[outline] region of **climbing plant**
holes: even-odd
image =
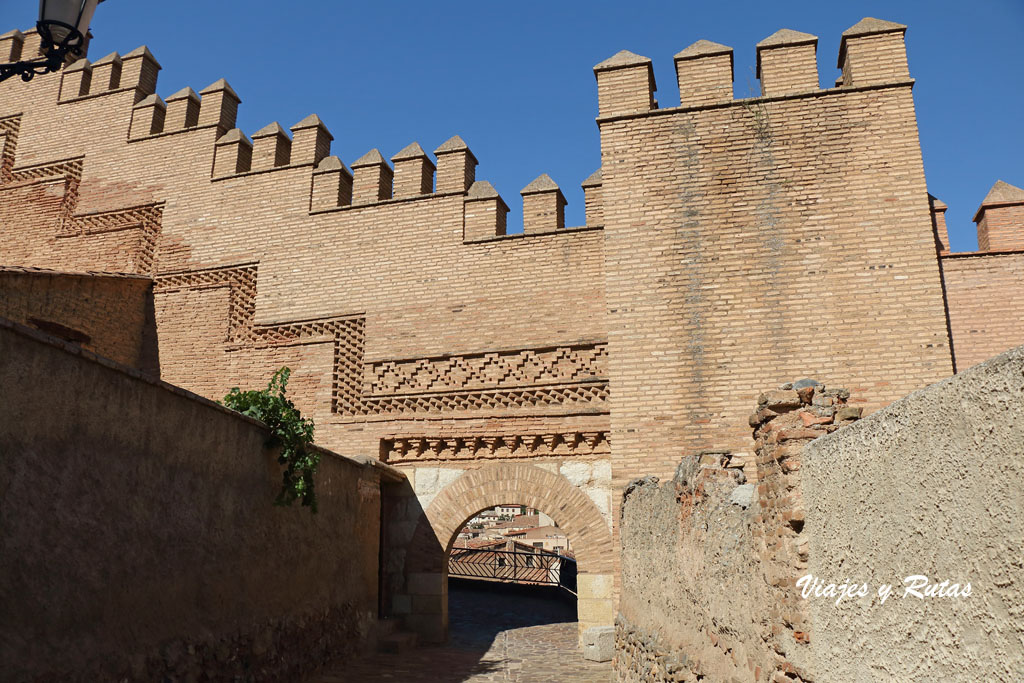
[[[283,367],[274,374],[266,389],[242,391],[237,387],[231,389],[222,402],[226,407],[263,422],[270,430],[271,434],[266,443],[268,448],[279,448],[278,462],[284,466],[282,488],[275,500],[276,505],[289,506],[295,501],[300,500],[302,506],[309,506],[315,514],[317,507],[314,485],[314,478],[321,455],[312,447],[314,427],[313,420],[302,417],[300,412],[286,395],[286,386],[291,373],[289,367]]]

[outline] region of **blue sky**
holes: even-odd
[[[491,180],[512,208],[509,227],[521,225],[519,190],[542,172],[550,173],[568,198],[567,225],[583,223],[582,181],[600,164],[593,65],[623,48],[654,59],[659,100],[667,107],[678,102],[671,56],[697,39],[705,38],[735,47],[736,96],[756,93],[755,43],[782,27],[819,35],[819,71],[823,85],[833,83],[840,33],[866,15],[908,24],[907,40],[929,190],[946,202],[954,250],[976,248],[972,214],[996,178],[1024,187],[1024,56],[1024,2],[1020,0],[896,0],[834,3],[822,0],[627,2],[392,2],[183,0],[167,3],[139,0],[106,0],[94,16],[92,58],[146,44],[163,65],[158,90],[163,97],[187,85],[197,90],[224,76],[243,99],[238,124],[248,135],[275,119],[287,127],[316,112],[335,136],[332,151],[348,164],[375,146],[388,158],[414,139],[430,152],[454,133],[463,136],[480,161],[477,178]],[[31,26],[37,9],[36,0],[0,0],[0,27]]]

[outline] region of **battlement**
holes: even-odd
[[[63,70],[59,98],[59,102],[63,103],[76,101],[87,98],[131,91],[135,91],[135,101],[137,102],[155,93],[158,73],[161,66],[146,46],[141,46],[123,56],[115,52],[107,55],[95,62],[91,62],[86,58],[77,60]]]
[[[994,184],[978,209],[973,219],[977,226],[979,251],[1009,251],[1024,250],[1024,190],[1001,180]]]
[[[865,18],[842,33],[838,66],[841,72],[834,88],[820,89],[819,83],[816,36],[789,29],[780,29],[756,45],[756,72],[761,88],[760,98],[785,98],[840,92],[844,89],[910,84],[904,40],[906,26],[873,18]],[[718,107],[742,102],[748,103],[750,99],[738,100],[733,98],[734,62],[732,47],[700,39],[674,56],[681,108]],[[598,87],[598,120],[649,114],[659,110],[654,95],[656,88],[651,59],[624,50],[593,67]]]
[[[476,176],[477,159],[461,136],[452,136],[429,154],[414,141],[388,159],[374,148],[348,165],[330,153],[333,137],[319,116],[312,114],[288,129],[275,120],[249,135],[235,126],[241,98],[224,78],[196,91],[186,86],[163,99],[156,91],[160,64],[145,45],[123,55],[115,52],[93,61],[83,57],[65,67],[58,75],[57,106],[84,106],[82,116],[116,121],[121,119],[126,100],[129,106],[127,140],[130,145],[151,143],[165,151],[167,144],[177,144],[184,154],[212,155],[210,178],[213,183],[230,179],[253,180],[252,191],[264,191],[256,178],[271,172],[304,170],[310,174],[308,212],[356,211],[384,204],[424,200],[433,197],[462,196],[464,204],[464,241],[474,241],[540,235],[566,230],[564,221],[565,195],[549,176],[544,173],[522,191],[524,221],[522,235],[507,235],[508,206],[490,183],[479,183]],[[32,32],[12,31],[0,36],[0,56],[14,60],[39,46]],[[588,219],[585,228],[601,228],[600,183],[598,175],[587,180],[585,190]],[[622,54],[605,65],[615,72],[631,62]],[[196,133],[201,136],[177,143],[161,143],[162,138]]]

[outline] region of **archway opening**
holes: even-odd
[[[581,671],[597,680],[607,677],[607,665],[584,661],[580,651],[577,582],[578,567],[572,539],[545,510],[516,502],[505,502],[475,512],[458,527],[447,545],[445,572],[448,624],[447,646],[456,650],[477,652],[481,662],[502,662],[503,667],[522,667],[515,673],[527,680],[552,680],[556,678],[578,676]]]
[[[406,606],[403,622],[419,634],[420,642],[445,643],[449,636],[449,558],[468,522],[484,511],[502,505],[522,505],[546,513],[564,535],[577,563],[576,592],[577,647],[589,628],[610,626],[614,620],[613,593],[614,550],[608,521],[591,497],[558,472],[526,463],[494,463],[465,471],[435,494],[419,521],[405,554],[405,591],[395,598]],[[560,563],[559,580],[564,580]],[[533,570],[539,561],[535,556]]]

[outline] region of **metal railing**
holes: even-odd
[[[520,549],[508,550],[453,548],[448,561],[448,575],[452,577],[508,582],[532,585],[545,585],[558,586],[576,595],[576,560],[549,552],[532,552]]]

